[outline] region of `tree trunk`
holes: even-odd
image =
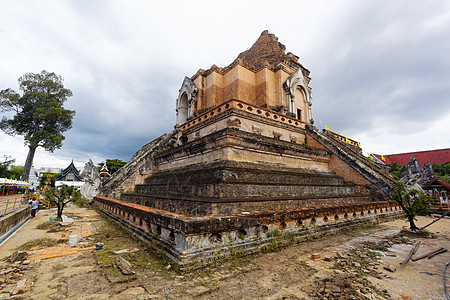
[[[23,170],[21,178],[22,181],[28,181],[31,168],[35,153],[36,149],[39,146],[35,145],[30,145],[29,147],[29,151],[27,157]]]
[[[410,229],[415,231],[416,230],[420,229],[415,225],[414,218],[414,216],[408,215],[408,219],[410,224]]]
[[[62,217],[63,206],[59,203],[57,203],[57,208],[58,206],[57,211],[57,219],[61,219]]]

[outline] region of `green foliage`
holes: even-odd
[[[85,201],[82,197],[80,191],[76,190],[72,195],[72,202],[78,205],[79,206],[83,207],[85,205]]]
[[[6,178],[19,179],[21,174],[21,169],[23,169],[23,167],[18,167],[11,164],[15,162],[15,159],[9,159],[5,154],[5,160],[4,162],[0,162],[0,178]]]
[[[8,178],[9,177],[8,166],[2,163],[0,163],[0,178],[6,178],[4,177]]]
[[[406,191],[403,183],[398,182],[395,188],[395,192],[391,194],[392,199],[398,203],[401,207],[405,214],[404,218],[407,218],[410,223],[411,230],[418,230],[418,228],[414,222],[415,218],[419,213],[428,211],[427,201],[432,200],[429,196],[419,191],[415,190]]]
[[[435,175],[447,181],[448,182],[450,182],[450,162],[447,162],[441,165],[436,164],[432,164],[432,167]]]
[[[441,178],[444,180],[450,183],[450,175],[445,175]]]
[[[73,186],[62,185],[62,186],[57,189],[51,189],[45,192],[45,199],[50,202],[51,205],[56,205],[57,207],[57,218],[61,218],[63,210],[66,204],[72,201],[77,192]]]
[[[399,176],[400,172],[403,167],[402,165],[399,165],[395,162],[387,165],[390,167],[389,172],[397,178],[399,178]]]
[[[9,178],[10,178],[14,179],[19,180],[21,175],[23,171],[23,167],[21,166],[14,166],[14,165],[10,167],[9,174]]]
[[[119,159],[106,159],[106,165],[110,174],[112,175],[114,173],[127,163]],[[103,162],[99,164],[99,172],[105,163],[104,164]]]
[[[62,142],[65,137],[61,134],[72,127],[72,121],[75,111],[68,110],[63,108],[63,104],[72,94],[71,90],[64,88],[62,77],[52,72],[44,71],[38,74],[27,73],[18,79],[19,87],[24,94],[20,95],[10,88],[0,91],[0,111],[10,111],[16,113],[10,118],[4,116],[0,122],[0,128],[6,133],[13,136],[18,135],[24,136],[25,143],[30,149],[24,168],[22,176],[22,180],[28,180],[29,173],[36,148],[40,146],[46,150],[52,152],[62,146]]]

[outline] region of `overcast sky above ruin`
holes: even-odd
[[[200,68],[207,69],[213,64],[223,67],[228,65],[243,51],[250,48],[264,29],[276,35],[287,51],[298,55],[302,64],[311,71],[313,98],[312,114],[317,127],[321,120],[331,129],[359,141],[366,152],[389,154],[446,148],[450,146],[450,1],[204,1],[65,1],[61,0],[19,1],[0,0],[0,90],[10,88],[18,91],[17,79],[27,72],[51,71],[63,76],[65,86],[73,91],[73,96],[66,103],[66,107],[76,111],[72,129],[67,132],[63,147],[51,154],[38,147],[34,162],[35,167],[66,167],[72,159],[80,169],[89,158],[98,163],[108,158],[119,158],[126,161],[143,145],[164,133],[171,132],[175,123],[175,101],[184,76],[192,76]],[[16,164],[23,165],[27,152],[21,136],[12,137],[0,132],[0,160],[5,154],[16,159]]]

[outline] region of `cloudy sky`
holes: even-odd
[[[89,158],[98,163],[108,158],[117,158],[127,161],[143,145],[164,133],[171,132],[175,123],[175,101],[184,76],[192,76],[200,68],[207,69],[213,64],[223,67],[232,62],[239,53],[251,47],[264,29],[275,34],[287,49],[300,57],[300,62],[311,71],[313,95],[313,116],[318,127],[321,120],[331,129],[361,142],[365,152],[388,154],[446,148],[450,148],[450,1],[231,1],[137,1],[48,0],[32,1],[0,0],[0,90],[10,88],[19,92],[17,78],[28,72],[52,71],[64,77],[64,86],[74,91],[65,106],[76,111],[72,129],[66,133],[63,147],[51,154],[38,147],[34,161],[35,167],[66,167],[72,159],[80,169]],[[16,159],[16,165],[24,164],[28,150],[20,136],[12,137],[0,132],[0,160],[6,155]]]

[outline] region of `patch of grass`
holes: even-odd
[[[94,255],[103,272],[110,277],[114,277],[116,282],[123,282],[127,277],[128,281],[136,279],[137,274],[144,272],[155,271],[167,279],[172,279],[175,275],[178,268],[177,264],[171,264],[171,269],[165,269],[169,264],[164,255],[164,251],[160,250],[155,250],[151,244],[138,242],[129,237],[129,233],[123,228],[117,225],[110,220],[106,220],[98,229],[94,237],[95,241],[104,243],[103,250],[99,251],[94,251]],[[130,252],[121,254],[122,257],[131,263],[132,267],[137,273],[132,276],[126,276],[122,274],[115,261],[118,255],[113,252],[124,249],[141,249],[136,252]]]
[[[372,283],[368,280],[364,278],[361,279],[357,282],[361,284],[364,286],[370,286],[371,284]]]
[[[278,252],[279,251],[283,250],[288,245],[287,243],[283,243],[274,239],[270,241],[270,243],[263,248],[262,253]]]
[[[266,236],[269,237],[275,237],[280,236],[280,233],[277,227],[275,230],[267,233]]]
[[[385,252],[389,252],[388,248],[385,245],[381,244],[372,244],[371,246],[370,244],[368,248],[372,250],[380,251]]]
[[[304,268],[309,271],[311,271],[315,273],[316,271],[317,273],[317,269],[316,269],[308,264],[308,263],[301,261],[299,264]]]
[[[46,238],[41,238],[29,241],[17,247],[16,250],[23,251],[27,251],[31,248],[36,247],[54,247],[67,242],[67,240],[63,239],[56,239],[48,238],[44,237]]]

